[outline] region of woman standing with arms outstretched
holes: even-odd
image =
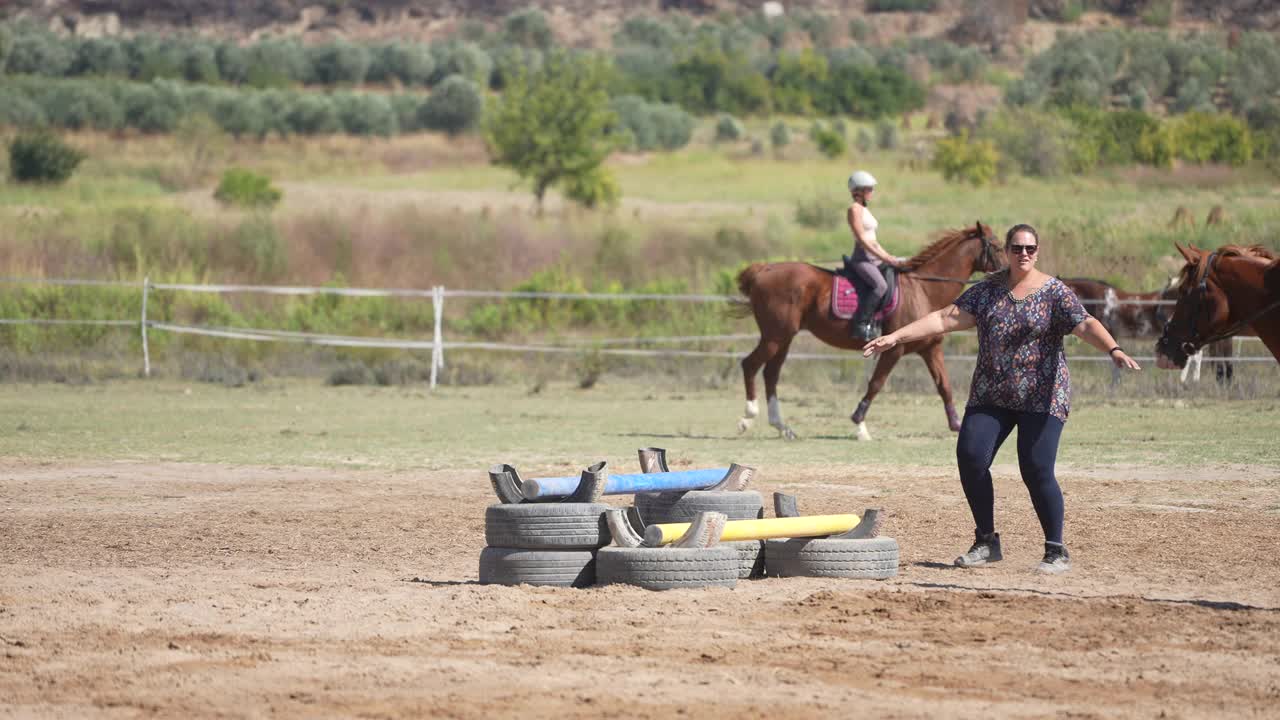
[[[978,327],[979,350],[967,405],[957,444],[957,460],[963,489],[975,522],[975,543],[954,564],[971,569],[1003,559],[994,521],[994,495],[990,466],[1001,445],[1016,426],[1019,469],[1045,535],[1045,553],[1037,571],[1054,575],[1070,569],[1070,558],[1063,540],[1064,502],[1054,471],[1060,437],[1069,413],[1070,383],[1062,338],[1072,333],[1110,356],[1117,367],[1139,370],[1139,365],[1121,349],[1101,323],[1087,313],[1075,293],[1062,282],[1036,269],[1039,236],[1030,225],[1015,225],[1006,235],[1005,250],[1010,266],[968,289],[952,304],[865,345],[865,357],[899,345],[953,331]]]

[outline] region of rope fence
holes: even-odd
[[[523,291],[449,290],[440,285],[427,289],[344,288],[315,286],[275,286],[232,284],[202,284],[135,282],[68,279],[29,279],[0,277],[0,284],[39,284],[61,286],[92,286],[137,288],[142,292],[141,316],[137,319],[83,319],[0,318],[0,325],[129,327],[140,329],[144,361],[144,375],[150,377],[149,330],[243,341],[289,343],[333,347],[426,350],[432,351],[430,387],[436,387],[439,370],[444,367],[446,350],[558,354],[574,354],[586,351],[607,356],[636,357],[741,358],[745,351],[625,348],[644,344],[667,345],[758,340],[758,334],[738,334],[610,338],[587,340],[576,339],[557,344],[527,344],[443,340],[443,310],[445,298],[532,299],[590,301],[640,300],[670,302],[727,302],[736,296],[692,294],[612,293],[572,293]],[[428,299],[433,303],[433,331],[431,340],[366,337],[267,329],[186,325],[152,320],[147,317],[148,297],[152,290],[219,294],[254,293],[286,296],[329,295],[366,298],[379,297]],[[788,353],[788,359],[812,361],[851,361],[859,356],[846,353],[796,353]],[[1081,300],[1083,304],[1132,305],[1149,306],[1177,304],[1171,300]],[[1272,356],[1234,356],[1223,360],[1245,363],[1276,363]],[[1110,358],[1101,356],[1071,356],[1070,362],[1110,362]],[[946,355],[948,360],[975,361],[977,355],[967,354]],[[1238,353],[1241,341],[1258,341],[1256,337],[1237,337],[1234,347]],[[1134,357],[1139,362],[1154,363],[1155,356]],[[951,335],[975,335],[972,330]]]

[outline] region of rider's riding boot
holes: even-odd
[[[860,305],[851,321],[850,330],[851,337],[868,341],[880,337],[880,324],[874,321],[875,303],[868,302]]]

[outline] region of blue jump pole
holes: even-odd
[[[704,489],[717,485],[726,477],[731,469],[723,468],[667,472],[609,475],[604,490],[604,495],[629,494],[647,492],[677,492]],[[582,480],[580,476],[569,477],[537,478],[524,481],[522,490],[525,500],[534,500],[573,495]]]

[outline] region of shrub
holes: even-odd
[[[358,85],[364,82],[371,64],[370,52],[363,46],[338,40],[333,42],[308,48],[307,58],[310,64],[310,79],[322,85],[338,85],[343,84]]]
[[[845,62],[831,67],[827,89],[821,97],[815,98],[819,110],[829,115],[847,115],[866,118],[875,118],[887,115],[899,115],[924,106],[925,88],[898,69],[891,67],[883,68]]]
[[[875,145],[875,141],[869,131],[864,128],[859,128],[855,141],[855,147],[862,153],[868,153]]]
[[[663,103],[655,103],[650,105],[650,117],[655,130],[658,147],[667,150],[675,150],[685,147],[690,142],[696,122],[695,118],[678,105]]]
[[[503,46],[495,50],[492,56],[493,62],[493,69],[489,82],[490,86],[497,91],[506,87],[513,77],[521,72],[532,72],[541,67],[543,60],[543,55],[540,50],[515,46]]]
[[[479,89],[473,82],[460,75],[452,75],[437,85],[420,107],[419,118],[421,126],[455,135],[474,129],[479,123],[483,110],[484,101]]]
[[[416,43],[412,44],[393,42],[376,46],[371,53],[371,59],[366,78],[372,82],[390,82],[393,78],[407,85],[421,85],[426,83],[434,70],[435,62],[427,46]]]
[[[466,42],[451,41],[430,46],[435,65],[430,81],[433,86],[453,75],[459,75],[470,80],[478,87],[489,87],[493,64],[491,57],[476,45]]]
[[[549,49],[554,43],[555,38],[546,14],[535,6],[509,14],[505,19],[503,25],[503,36],[506,43],[528,48],[534,48],[544,50]]]
[[[75,56],[71,46],[50,33],[24,23],[14,28],[6,65],[7,72],[15,74],[34,74],[58,77],[65,75],[74,63]]]
[[[213,102],[211,115],[221,128],[236,137],[251,136],[261,137],[266,132],[266,119],[262,106],[257,95],[245,92],[225,91]]]
[[[1009,109],[989,119],[980,130],[980,136],[991,141],[999,151],[1002,173],[1014,170],[1030,176],[1052,177],[1091,169],[1097,162],[1098,150],[1070,119],[1053,113],[1024,109]]]
[[[1248,162],[1253,156],[1252,138],[1248,128],[1241,120],[1231,116],[1195,112],[1173,120],[1171,129],[1178,158],[1198,163],[1215,162],[1239,166]]]
[[[248,77],[251,60],[248,52],[241,46],[228,42],[219,45],[216,52],[219,74],[226,82],[237,84],[245,82]]]
[[[205,41],[193,41],[187,48],[182,61],[182,73],[184,78],[190,82],[207,83],[218,83],[221,79],[217,54],[217,47]]]
[[[809,48],[797,54],[784,53],[779,56],[770,76],[774,108],[782,113],[801,114],[811,114],[815,106],[815,97],[820,97],[829,78],[829,68],[827,59]]]
[[[395,115],[398,131],[402,133],[412,133],[425,129],[420,120],[420,111],[424,101],[422,96],[404,94],[391,95],[389,100],[393,114]]]
[[[792,137],[791,131],[788,125],[783,122],[779,121],[773,124],[770,130],[770,141],[775,150],[780,149],[790,144]]]
[[[673,47],[678,43],[680,36],[672,27],[661,20],[648,15],[634,15],[626,19],[614,36],[613,43],[615,47],[638,46],[644,46],[665,50]]]
[[[4,74],[8,59],[13,47],[13,37],[8,28],[4,26],[0,26],[0,75]]]
[[[847,143],[845,137],[831,128],[824,125],[817,125],[814,130],[812,136],[815,143],[820,152],[825,156],[833,159],[844,155],[847,151]]]
[[[876,124],[876,139],[877,147],[882,150],[894,150],[898,148],[900,144],[900,136],[898,126],[892,121],[887,119],[883,119]]]
[[[292,132],[307,135],[330,134],[340,132],[344,127],[331,97],[316,93],[297,93],[292,96],[292,100],[286,113],[286,121]]]
[[[334,96],[333,100],[335,109],[343,127],[347,133],[362,136],[377,136],[388,137],[395,134],[398,129],[396,115],[386,97],[373,94],[343,93]]]
[[[871,38],[873,30],[870,24],[860,17],[855,17],[849,21],[848,31],[850,36],[855,42],[860,44],[868,42]]]
[[[937,0],[868,0],[866,6],[867,12],[933,12],[937,6]]]
[[[626,95],[611,99],[610,106],[619,119],[619,128],[628,134],[626,145],[632,149],[647,151],[656,149],[673,150],[683,147],[689,143],[695,123],[694,118],[678,106],[660,103],[650,103],[638,96]]]
[[[282,197],[283,192],[273,185],[269,178],[242,168],[231,168],[226,171],[214,193],[214,198],[224,205],[246,208],[271,208],[278,204]]]
[[[177,79],[182,77],[184,46],[181,41],[164,39],[149,35],[137,35],[123,41],[125,52],[129,62],[129,73],[132,78],[148,81],[159,78]]]
[[[797,199],[794,216],[797,223],[805,227],[817,229],[829,229],[836,226],[844,217],[844,211],[847,206],[847,198],[820,191],[815,191],[810,196]]]
[[[741,123],[731,115],[723,114],[718,119],[715,128],[715,140],[718,142],[729,142],[736,141],[742,138],[744,134],[744,129]]]
[[[971,140],[966,133],[957,137],[942,139],[937,143],[932,163],[933,167],[941,172],[947,181],[966,182],[976,187],[985,185],[995,178],[1000,155],[993,143],[987,140]]]
[[[165,100],[161,93],[151,84],[131,84],[122,91],[122,101],[125,124],[146,133],[167,133],[173,130],[178,122],[182,109]]]
[[[95,86],[82,81],[59,82],[45,97],[44,111],[50,123],[61,127],[78,130],[88,128],[103,130],[117,130],[124,124],[124,113],[120,106],[111,95]]]
[[[664,92],[665,97],[696,113],[722,112],[744,114],[768,111],[771,105],[771,87],[769,82],[744,54],[727,52],[720,47],[704,40],[676,61],[672,69],[670,81]]]
[[[280,87],[309,80],[312,76],[308,51],[299,43],[293,40],[270,38],[258,42],[248,48],[247,55],[248,64],[244,82],[257,88]]]
[[[84,153],[68,145],[55,135],[46,131],[21,133],[9,142],[9,165],[11,177],[17,182],[61,183],[68,179],[85,157]]]
[[[46,125],[47,119],[40,105],[16,89],[0,89],[0,126],[6,126],[24,128],[32,128]]]
[[[115,76],[126,77],[129,72],[128,59],[120,42],[112,38],[90,38],[80,42],[76,50],[76,58],[70,71],[77,75]]]
[[[1141,19],[1144,24],[1155,27],[1169,27],[1173,22],[1175,11],[1173,0],[1151,0],[1141,14]]]
[[[241,270],[263,280],[272,280],[279,277],[287,270],[288,264],[284,241],[274,223],[268,215],[256,213],[244,219],[233,231],[229,241],[236,254],[234,264]],[[266,178],[258,177],[266,185],[254,188],[251,192],[259,193],[260,202],[250,205],[239,203],[242,207],[270,207],[279,201],[280,191],[272,187]],[[275,197],[267,202],[272,193]]]

